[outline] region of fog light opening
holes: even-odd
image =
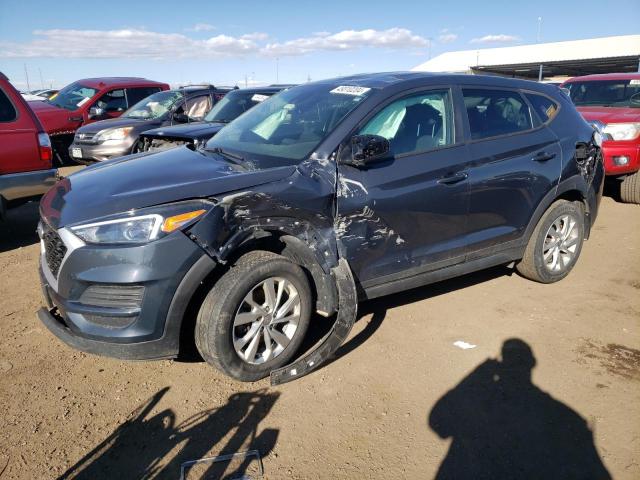
[[[630,160],[628,156],[613,156],[613,161],[616,166],[624,166],[628,164]]]

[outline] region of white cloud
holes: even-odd
[[[288,56],[299,55],[319,51],[344,51],[367,47],[376,48],[402,49],[423,47],[427,45],[427,40],[421,36],[415,35],[408,29],[400,28],[393,28],[385,30],[366,29],[362,30],[346,30],[333,34],[326,32],[317,32],[310,37],[304,37],[279,43],[269,43],[262,49],[263,53],[274,56]]]
[[[447,33],[445,32],[438,36],[438,40],[439,42],[444,44],[453,42],[458,39],[458,35],[453,33]]]
[[[309,36],[283,42],[268,43],[269,35],[260,31],[234,37],[222,34],[203,39],[195,39],[181,33],[162,33],[136,28],[115,30],[85,30],[65,29],[35,30],[33,40],[23,43],[0,40],[0,58],[84,58],[101,59],[114,58],[159,59],[238,57],[253,54],[264,54],[272,56],[291,56],[320,51],[344,51],[362,48],[414,49],[427,46],[427,40],[404,28],[352,30],[347,30],[336,33],[318,32]]]
[[[234,37],[220,34],[207,39],[195,40],[181,34],[173,33],[168,34],[136,29],[110,30],[70,30],[54,29],[52,30],[37,30],[33,32],[35,39],[27,43],[0,42],[0,57],[18,58],[33,57],[68,58],[149,58],[153,59],[182,58],[201,58],[239,56],[259,52],[259,45],[252,38]]]
[[[197,23],[192,27],[185,30],[189,31],[193,31],[197,32],[210,31],[214,30],[217,28],[215,26],[207,23]]]
[[[264,41],[268,39],[269,35],[265,33],[261,32],[253,32],[255,33],[245,34],[243,35],[239,38],[243,39],[255,41]]]
[[[473,38],[470,42],[475,44],[490,43],[512,43],[521,39],[517,36],[502,34],[494,34],[492,35],[488,35],[481,37],[477,38]]]

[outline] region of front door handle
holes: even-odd
[[[467,179],[468,177],[468,173],[464,172],[459,172],[455,174],[449,175],[438,180],[438,183],[441,184],[450,185],[455,184]]]
[[[550,153],[543,151],[542,152],[538,152],[533,158],[532,160],[538,162],[545,162],[552,159],[556,157],[556,153]]]

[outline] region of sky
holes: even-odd
[[[364,72],[407,70],[442,52],[536,43],[538,34],[542,42],[548,42],[640,33],[640,0],[618,0],[609,8],[603,8],[601,1],[581,0],[492,1],[464,0],[434,2],[425,0],[366,1],[354,0],[291,1],[287,0],[237,1],[197,0],[179,1],[113,0],[97,2],[90,0],[0,0],[0,68],[19,89],[26,89],[27,75],[32,88],[61,87],[80,78],[106,76],[140,76],[173,84],[202,83],[246,86],[276,83],[296,83]]]

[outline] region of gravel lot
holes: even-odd
[[[12,211],[8,222],[0,226],[0,405],[0,479],[84,478],[89,479],[179,478],[182,461],[257,448],[263,456],[265,478],[433,478],[440,470],[441,478],[522,476],[535,471],[537,478],[558,478],[586,472],[588,478],[640,479],[640,207],[603,199],[599,219],[574,271],[561,283],[543,286],[526,280],[502,267],[362,304],[358,322],[335,362],[296,382],[272,389],[266,380],[251,385],[232,381],[199,361],[122,362],[73,351],[54,338],[34,317],[42,301],[38,281],[37,206],[31,203]],[[188,478],[199,478],[205,468],[191,471]],[[464,349],[453,345],[459,340],[476,347]]]

